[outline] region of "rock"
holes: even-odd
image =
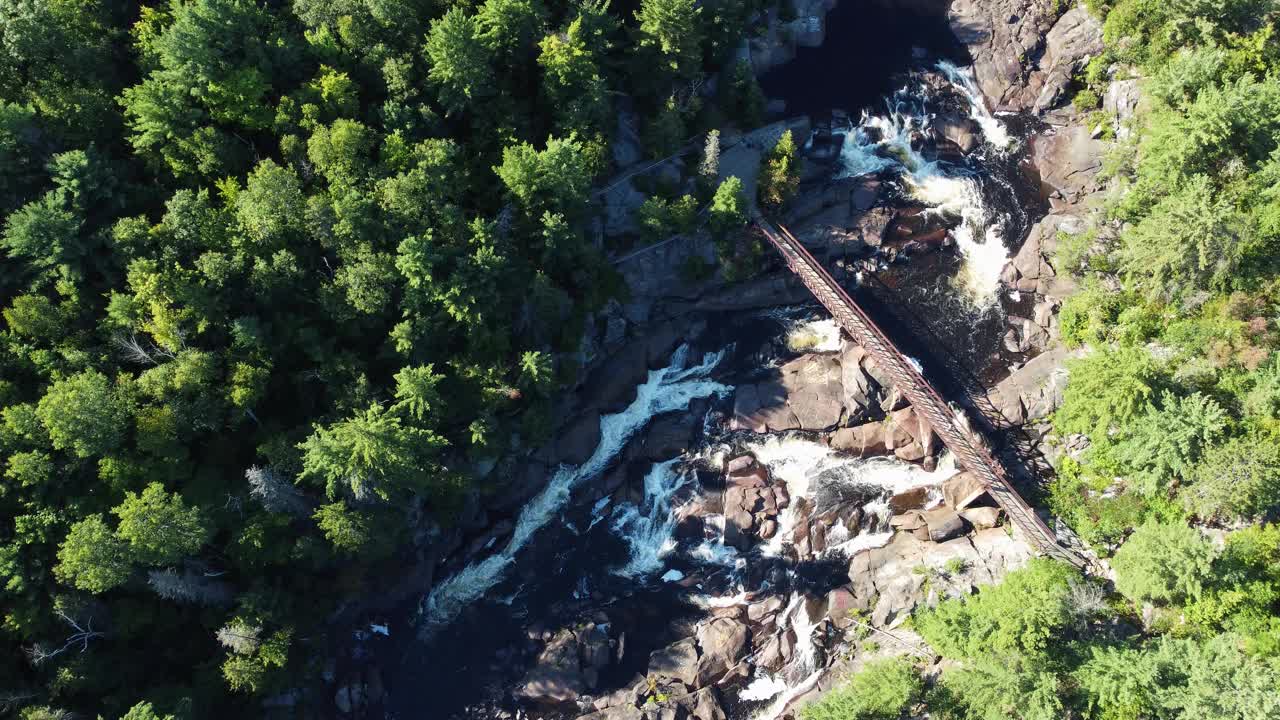
[[[580,716],[577,720],[641,720],[644,716],[643,712],[634,706],[627,706],[623,706],[609,707],[586,715]]]
[[[1101,53],[1104,49],[1101,26],[1085,6],[1077,5],[1062,15],[1047,34],[1044,41],[1045,51],[1038,61],[1038,69],[1044,78],[1042,87],[1033,107],[1034,112],[1042,112],[1056,106],[1064,99],[1064,95],[1074,76],[1090,58]]]
[[[880,247],[883,243],[887,229],[894,217],[896,211],[887,207],[879,207],[868,210],[860,217],[855,226],[862,242],[866,245],[872,247]]]
[[[717,618],[698,627],[697,640],[701,653],[697,666],[697,687],[705,687],[717,681],[731,668],[737,665],[744,656],[747,646],[749,634],[747,626],[738,620],[727,618]]]
[[[942,487],[945,506],[957,511],[965,509],[972,503],[987,492],[986,484],[978,477],[966,471],[962,471],[945,480]]]
[[[901,514],[894,514],[890,519],[890,526],[906,532],[909,532],[925,526],[925,522],[920,510],[914,510]]]
[[[523,678],[512,694],[519,700],[540,705],[558,705],[572,702],[588,690],[587,679],[583,673],[579,655],[578,638],[571,630],[562,629],[553,636],[539,656],[536,664]]]
[[[953,145],[963,154],[967,155],[982,144],[981,130],[971,118],[953,112],[938,114],[934,120],[933,129],[936,134]]]
[[[578,632],[577,637],[580,654],[580,660],[582,667],[588,669],[601,670],[612,662],[612,649],[610,645],[608,633],[596,625]]]
[[[890,413],[889,422],[886,426],[886,446],[894,451],[895,455],[903,460],[911,462],[922,460],[925,456],[930,454],[936,445],[933,433],[923,418],[917,415],[914,409],[908,406]]]
[[[983,530],[996,527],[998,523],[1000,514],[1000,508],[996,507],[980,507],[963,510],[959,513],[961,517],[977,530]]]
[[[783,121],[775,122],[742,135],[736,143],[723,149],[720,159],[718,180],[722,181],[730,176],[737,176],[743,183],[743,195],[753,201],[756,196],[756,186],[761,164],[761,158],[772,149],[783,132],[790,129],[797,146],[802,146],[809,136],[810,130],[810,122],[808,117],[800,117]],[[751,44],[751,61],[756,62],[760,56],[757,51],[757,43],[753,40]]]
[[[722,708],[714,688],[702,688],[702,689],[684,698],[679,698],[674,701],[683,705],[690,714],[690,720],[726,720],[726,716]]]
[[[771,519],[762,522],[757,535],[763,540],[768,540],[775,536],[778,529],[778,523]]]
[[[734,396],[733,416],[730,421],[730,428],[736,430],[745,429],[760,433],[798,428],[800,424],[786,403],[786,390],[777,382],[765,382],[757,384],[742,384],[736,388]]]
[[[1084,195],[1097,191],[1096,176],[1101,167],[1102,143],[1091,137],[1089,129],[1084,126],[1069,126],[1052,135],[1039,135],[1032,139],[1032,161],[1040,173],[1042,182],[1071,203],[1078,202]]]
[[[763,622],[766,618],[770,618],[783,608],[783,599],[776,595],[772,595],[763,600],[747,606],[747,615],[749,620],[754,623],[758,623]]]
[[[873,208],[879,199],[882,184],[880,180],[869,178],[862,178],[850,197],[853,210],[857,212],[865,212]],[[892,217],[892,209],[884,208],[886,212]],[[864,233],[864,242],[866,237]]]
[[[586,681],[582,674],[550,669],[535,668],[529,672],[513,692],[514,697],[520,701],[542,705],[559,705],[573,702],[587,690]]]
[[[881,423],[869,423],[851,428],[842,428],[833,433],[830,439],[830,447],[864,457],[884,455],[891,451],[886,442],[884,428]]]
[[[958,536],[964,532],[964,523],[956,511],[944,506],[923,513],[923,517],[929,532],[930,539],[934,542],[942,542]]]
[[[743,488],[763,488],[769,484],[769,477],[767,469],[758,465],[752,465],[745,468],[729,472],[727,480],[728,486]]]
[[[743,455],[730,459],[726,464],[725,469],[727,474],[732,475],[755,466],[757,462],[753,456],[749,455]]]
[[[891,510],[895,515],[913,510],[922,510],[929,500],[929,488],[922,486],[895,493],[890,499],[888,504]]]
[[[780,369],[788,396],[787,401],[801,428],[805,430],[821,430],[838,424],[843,414],[843,389],[841,379],[842,372],[839,360],[827,355],[807,355],[783,365]]]
[[[579,406],[586,408],[590,408],[609,413],[617,412],[627,407],[634,399],[636,386],[645,381],[648,371],[645,351],[637,352],[635,347],[625,347],[615,353],[589,373],[578,398]]]
[[[757,668],[776,671],[784,667],[789,660],[789,654],[784,653],[784,637],[792,631],[788,630],[783,633],[783,637],[773,634],[763,640],[754,656],[753,660]]]
[[[1031,359],[1027,363],[996,385],[990,394],[991,399],[1011,426],[1019,426],[1046,418],[1063,403],[1068,374],[1064,366],[1068,359],[1083,356],[1084,350],[1071,351],[1059,345],[1052,347]]]
[[[878,391],[875,383],[862,367],[861,362],[866,353],[865,349],[854,343],[846,342],[843,347],[840,361],[841,371],[841,383],[843,391],[843,400],[848,418],[864,416],[866,408],[872,405]]]
[[[957,39],[968,47],[978,88],[985,95],[993,111],[1044,111],[1059,103],[1073,74],[1090,56],[1102,51],[1100,26],[1084,7],[1078,5],[1064,13],[1056,0],[953,0],[948,11],[948,20]]]
[[[575,417],[560,433],[555,448],[557,463],[581,464],[591,457],[600,441],[600,412],[593,410],[588,410]]]
[[[852,612],[857,611],[865,611],[869,609],[869,604],[865,598],[860,599],[855,596],[849,587],[841,587],[831,591],[827,597],[827,614],[833,625],[839,629],[844,629],[853,624]]]
[[[660,462],[680,455],[688,449],[696,425],[700,420],[701,415],[691,412],[677,412],[664,415],[654,420],[644,432],[643,439],[633,458],[653,462]]]
[[[545,484],[549,471],[545,464],[530,457],[508,475],[509,480],[493,498],[486,503],[491,510],[506,513],[513,513],[539,492]]]
[[[636,189],[631,178],[615,183],[604,195],[604,233],[612,238],[634,232],[636,212],[646,199],[645,194]]]
[[[1113,80],[1109,85],[1103,99],[1103,109],[1113,117],[1117,140],[1126,140],[1132,133],[1131,122],[1136,113],[1141,98],[1138,79],[1127,79],[1125,80]]]
[[[643,159],[643,147],[639,133],[639,122],[631,108],[632,104],[629,97],[621,96],[617,102],[616,131],[610,145],[615,164],[620,169],[629,167]]]
[[[698,667],[698,653],[694,638],[687,638],[651,653],[648,668],[648,676],[652,679],[667,678],[678,681],[690,688],[697,687]]]

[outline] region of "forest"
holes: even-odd
[[[0,352],[0,712],[31,720],[71,717],[196,719],[257,716],[265,699],[316,680],[334,641],[330,628],[352,604],[393,582],[409,527],[446,527],[469,490],[502,491],[475,469],[505,452],[539,445],[550,431],[552,391],[575,376],[582,325],[621,288],[591,223],[594,188],[610,175],[618,103],[633,103],[646,152],[658,158],[694,145],[732,116],[749,125],[764,109],[753,74],[731,64],[754,0],[293,0],[159,0],[0,0],[0,296],[4,326]],[[708,221],[724,243],[745,220],[739,183],[680,197],[655,194],[643,217],[652,233]],[[715,93],[702,80],[720,68],[730,70]]]
[[[1062,455],[1048,502],[1114,571],[1113,588],[1062,564],[1039,559],[992,588],[918,612],[910,623],[949,664],[939,678],[924,678],[909,659],[876,661],[802,714],[806,720],[898,720],[927,707],[931,717],[959,720],[1261,720],[1280,717],[1280,449],[1280,266],[1280,42],[1277,6],[1270,0],[1087,0],[1087,8],[1104,21],[1105,50],[1077,79],[1076,108],[1093,113],[1112,79],[1141,78],[1143,103],[1133,128],[1113,128],[1100,110],[1092,124],[1116,142],[1103,168],[1112,185],[1098,223],[1083,233],[1060,236],[1055,266],[1075,276],[1080,287],[1061,309],[1063,339],[1088,353],[1070,363],[1065,402],[1052,419],[1059,438],[1087,438],[1084,453]]]

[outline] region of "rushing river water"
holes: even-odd
[[[628,408],[601,418],[601,441],[584,464],[560,467],[516,518],[511,534],[464,566],[450,565],[394,641],[401,658],[389,678],[388,712],[399,720],[513,717],[512,690],[532,664],[535,641],[544,631],[596,622],[624,649],[598,680],[594,696],[629,687],[645,673],[650,653],[689,635],[690,622],[714,609],[744,602],[748,594],[775,593],[785,601],[774,631],[795,636],[794,659],[782,670],[756,673],[725,693],[726,709],[733,720],[771,720],[816,683],[824,666],[824,649],[814,634],[824,618],[810,616],[806,597],[847,582],[847,556],[889,541],[887,497],[908,487],[935,486],[955,468],[945,455],[934,473],[892,458],[860,460],[842,456],[800,434],[760,435],[725,430],[734,386],[767,376],[791,356],[784,339],[799,328],[816,337],[815,352],[840,350],[837,328],[812,306],[709,317],[705,335],[687,339],[663,368],[651,371]],[[927,36],[916,53],[894,59],[947,79],[943,91],[919,75],[884,72],[883,88],[874,100],[808,85],[788,100],[804,110],[863,107],[846,126],[832,127],[843,143],[826,181],[876,175],[891,187],[895,204],[935,215],[949,227],[952,247],[885,267],[850,288],[904,348],[932,368],[939,355],[958,360],[975,374],[990,375],[999,364],[1006,313],[1025,310],[1025,302],[1000,287],[999,273],[1038,213],[1038,199],[1020,168],[1020,120],[988,114],[966,71],[952,64],[934,35]],[[724,458],[748,450],[787,486],[793,505],[780,513],[778,534],[746,556],[723,543],[724,517],[709,513],[692,536],[678,532],[679,520],[702,489],[715,490]],[[837,523],[822,556],[833,561],[802,569],[787,559],[794,500],[848,503],[853,496],[865,521],[852,533]],[[692,412],[697,409],[695,450],[681,458],[654,463],[626,459],[627,444],[657,416]],[[982,129],[982,148],[965,158],[940,159],[927,139],[932,116],[943,109],[965,113]],[[601,476],[622,461],[630,491],[604,494],[599,487]],[[535,712],[532,717],[571,718],[583,713],[561,710]],[[828,45],[835,41],[847,17],[832,22]],[[932,375],[945,389],[946,371]],[[928,337],[918,335],[921,317]]]

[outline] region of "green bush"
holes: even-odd
[[[1137,529],[1134,533],[1116,553],[1112,561],[1115,572],[1117,590],[1135,602],[1181,603],[1200,596],[1211,573],[1213,561],[1217,554],[1212,545],[1199,531],[1181,524],[1164,524],[1148,522]]]
[[[923,685],[919,674],[909,659],[900,657],[872,661],[845,683],[822,696],[820,701],[803,706],[801,720],[897,720],[908,716],[909,711],[921,700]]]

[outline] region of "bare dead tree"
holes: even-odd
[[[5,714],[14,712],[37,697],[37,693],[30,691],[0,691],[0,714]]]
[[[215,580],[209,576],[186,570],[180,573],[175,568],[151,570],[148,575],[148,585],[159,597],[184,603],[208,606],[225,606],[230,604],[233,598],[233,591],[229,584]]]
[[[1069,583],[1068,601],[1072,613],[1078,624],[1082,625],[1106,609],[1106,593],[1103,587],[1097,583],[1086,580],[1079,580],[1071,579]]]
[[[54,613],[75,631],[68,636],[60,647],[54,647],[41,644],[34,645],[25,651],[33,665],[40,665],[78,646],[80,653],[87,651],[91,641],[104,637],[104,633],[93,630],[93,620],[92,616],[87,617],[82,623],[63,610],[58,608]]]
[[[312,508],[312,502],[288,480],[269,468],[254,466],[246,470],[245,476],[250,488],[250,495],[260,501],[264,508],[271,512],[282,512],[298,516],[310,515]]]

